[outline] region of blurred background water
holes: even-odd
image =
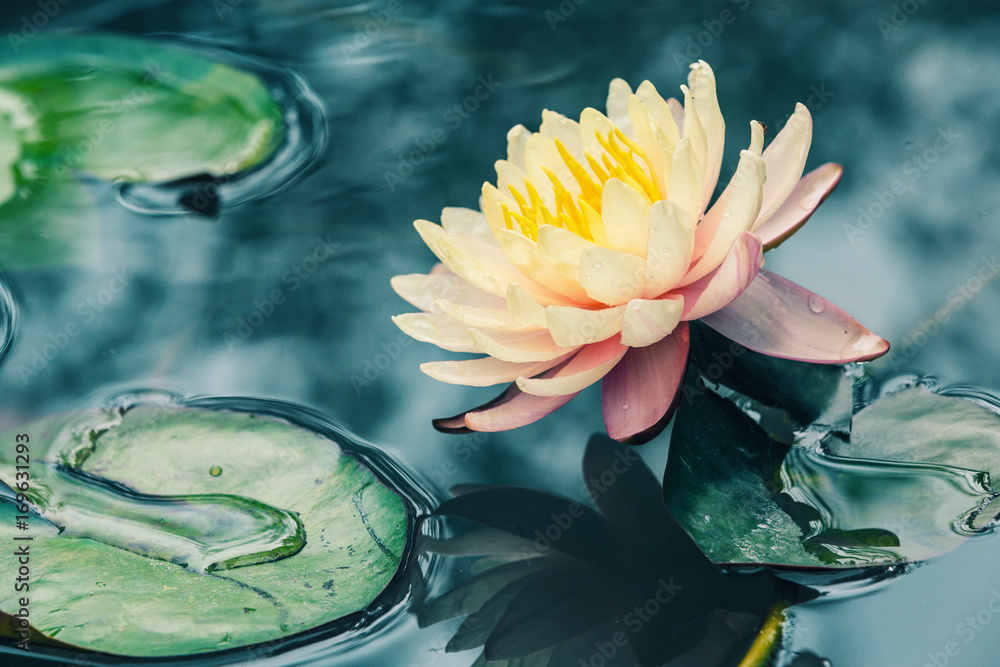
[[[189,395],[256,396],[284,400],[318,410],[399,459],[439,489],[463,482],[517,484],[580,498],[579,459],[589,433],[602,430],[598,391],[585,392],[554,416],[508,434],[449,436],[434,432],[429,422],[492,398],[495,391],[438,384],[418,371],[418,364],[448,355],[402,336],[388,318],[411,309],[388,288],[392,275],[426,271],[434,260],[410,225],[416,217],[437,221],[442,206],[476,206],[482,181],[494,179],[493,162],[505,156],[505,132],[517,122],[536,130],[544,107],[576,117],[585,106],[603,107],[611,78],[653,82],[662,93],[677,95],[691,61],[704,58],[714,68],[728,131],[723,183],[748,143],[750,119],[763,121],[773,137],[799,101],[809,106],[816,127],[807,170],[830,160],[844,164],[844,180],[804,228],[766,259],[768,267],[821,294],[893,343],[893,352],[869,367],[873,374],[926,373],[944,384],[973,384],[999,390],[1000,262],[1000,11],[988,3],[737,0],[699,3],[580,0],[537,2],[265,0],[58,0],[39,22],[43,2],[16,0],[0,8],[0,63],[11,47],[10,34],[95,29],[170,39],[195,39],[288,66],[312,87],[326,112],[329,142],[311,173],[271,199],[221,211],[216,220],[196,215],[153,217],[123,207],[107,182],[88,181],[85,192],[98,220],[97,248],[86,265],[6,271],[18,312],[14,341],[0,368],[0,431],[56,411],[85,408],[122,389],[161,388]],[[808,650],[839,665],[925,665],[955,640],[960,654],[946,656],[949,665],[995,665],[1000,636],[979,617],[980,631],[960,631],[1000,590],[1000,543],[983,537],[867,596],[814,602],[796,611],[788,655]],[[472,657],[443,655],[446,634],[410,629],[404,649],[387,644],[351,658],[361,665],[405,655],[389,664],[470,664]],[[80,332],[39,368],[34,356],[73,322]],[[663,470],[668,437],[663,435],[640,451],[655,471]]]

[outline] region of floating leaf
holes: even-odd
[[[957,455],[948,466],[928,454],[943,451],[960,452],[966,439],[982,439],[981,453],[987,451],[1000,432],[1000,417],[967,401],[926,393],[918,399],[888,397],[858,413],[850,442],[830,433],[821,440],[826,452],[811,446],[778,444],[733,404],[711,392],[695,393],[675,424],[664,482],[666,506],[713,562],[731,564],[769,564],[793,567],[853,567],[924,560],[953,550],[997,513],[984,510],[996,499],[985,474],[956,466],[986,464],[986,454]],[[925,409],[929,416],[912,428],[902,424]],[[957,421],[971,418],[962,428],[953,428]]]
[[[255,166],[273,153],[283,137],[282,110],[258,76],[211,60],[187,50],[162,43],[110,35],[37,36],[0,65],[0,89],[28,100],[38,117],[39,131],[50,149],[45,165],[58,174],[75,169],[102,179],[135,182],[164,182],[202,174],[224,176]]]
[[[381,482],[360,460],[324,436],[275,418],[227,410],[145,404],[117,413],[90,415],[86,427],[64,426],[60,420],[40,421],[17,430],[31,436],[31,566],[31,623],[40,633],[74,646],[112,654],[147,657],[191,654],[273,641],[348,617],[353,618],[380,598],[398,572],[409,549],[410,511],[404,498]],[[6,531],[13,530],[15,506],[7,499],[0,503],[0,520]],[[0,609],[10,614],[17,602],[12,589],[0,594]],[[3,459],[0,480],[13,486],[14,461]],[[4,550],[0,564],[5,572],[17,567],[11,550]],[[2,441],[15,441],[9,432]]]
[[[818,364],[782,359],[754,352],[731,340],[701,322],[691,322],[691,361],[709,381],[722,383],[766,405],[784,409],[801,425],[817,422],[846,429],[849,425],[853,407],[853,377],[840,365]],[[695,388],[688,386],[686,392],[690,392]]]

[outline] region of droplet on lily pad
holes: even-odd
[[[147,400],[141,395],[103,411],[41,420],[0,436],[3,442],[13,442],[16,432],[31,436],[31,485],[25,493],[31,504],[31,628],[68,646],[122,656],[153,657],[188,655],[270,642],[271,651],[282,639],[318,628],[334,633],[359,626],[394,607],[406,594],[406,567],[412,552],[416,495],[405,476],[374,450],[357,445],[319,418],[295,407],[260,401],[215,399],[189,402]],[[0,526],[12,533],[18,507],[0,492]],[[13,449],[0,450],[0,482],[15,486]],[[16,614],[18,601],[13,588],[0,591],[0,612]],[[18,565],[11,549],[0,554],[0,569],[13,572]]]

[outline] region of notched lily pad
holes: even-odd
[[[87,422],[49,419],[17,429],[31,436],[30,530],[31,540],[31,623],[34,630],[70,646],[117,655],[152,657],[195,654],[280,640],[319,626],[343,629],[385,609],[403,593],[393,587],[410,554],[414,512],[407,499],[386,484],[356,456],[325,436],[276,418],[243,412],[168,404],[142,404],[127,410],[88,415]],[[0,500],[0,525],[12,532],[18,510],[9,498]],[[13,589],[0,593],[0,610],[11,615],[18,610]],[[14,461],[2,460],[1,482],[13,487]],[[0,569],[13,572],[17,566],[11,549],[0,555]],[[7,433],[2,442],[14,442],[14,433]]]
[[[849,439],[832,432],[820,437],[817,443],[788,445],[774,441],[748,416],[729,401],[711,392],[694,393],[675,423],[663,490],[668,509],[713,562],[724,564],[760,564],[812,568],[844,568],[924,560],[954,550],[970,536],[983,532],[997,515],[997,494],[990,485],[988,472],[1000,464],[1000,415],[968,400],[936,394],[914,387],[878,400],[855,415]]]
[[[40,36],[26,44],[0,66],[0,89],[29,101],[38,119],[36,132],[49,148],[48,162],[55,170],[78,170],[101,179],[135,182],[163,182],[201,174],[226,175],[254,166],[271,155],[283,137],[282,110],[258,76],[207,59],[191,51],[161,43],[112,35],[64,35]]]

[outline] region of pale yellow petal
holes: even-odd
[[[453,319],[440,313],[406,313],[392,317],[392,321],[405,333],[418,341],[430,343],[449,351],[468,353],[477,353],[481,351],[469,333],[469,328]]]
[[[625,307],[622,326],[622,344],[632,347],[644,347],[658,342],[671,333],[680,321],[683,305],[683,298],[667,298],[652,300],[637,299],[632,301]]]
[[[554,261],[560,272],[574,276],[579,282],[579,269],[582,253],[589,248],[594,247],[594,244],[566,229],[549,225],[544,225],[539,228],[537,246],[540,252]]]
[[[525,183],[528,177],[527,172],[523,168],[505,160],[498,160],[495,164],[495,168],[497,175],[497,188],[500,193],[507,196],[510,200],[505,202],[512,211],[519,211],[510,189],[512,187],[519,192],[524,199],[527,199]]]
[[[518,377],[517,386],[526,393],[539,396],[561,396],[577,392],[596,382],[606,375],[621,359],[628,350],[628,347],[621,345],[617,336],[607,340],[584,346],[554,378],[536,378]]]
[[[662,131],[670,147],[671,154],[680,138],[680,131],[668,104],[656,90],[655,86],[650,81],[643,81],[636,91],[636,95],[642,102],[656,124]]]
[[[577,346],[597,342],[608,339],[621,331],[623,314],[625,305],[615,307],[592,310],[559,306],[550,306],[545,309],[548,330],[556,344],[565,347]]]
[[[540,362],[515,363],[507,362],[489,356],[475,359],[456,361],[445,361],[424,363],[420,365],[420,370],[436,380],[459,385],[483,387],[512,382],[521,376],[530,377],[543,372],[563,361],[564,357]]]
[[[667,192],[667,185],[669,181],[669,166],[672,162],[672,147],[670,153],[670,160],[666,172],[664,168],[663,154],[660,142],[657,137],[657,127],[646,107],[635,94],[629,97],[628,106],[629,114],[632,124],[632,130],[634,139],[649,159],[653,172],[653,180],[661,193]]]
[[[497,236],[503,252],[512,264],[524,275],[553,292],[576,304],[566,303],[558,305],[594,305],[594,302],[588,295],[585,289],[580,285],[578,272],[567,271],[564,266],[540,252],[536,243],[517,232],[502,230]]]
[[[637,256],[601,247],[596,246],[585,250],[581,257],[580,270],[580,280],[588,295],[595,300],[610,306],[621,305],[643,294],[645,259]]]
[[[552,182],[546,172],[552,173],[562,184],[573,180],[572,175],[559,153],[555,143],[552,139],[536,133],[529,138],[525,150],[525,166],[528,178],[551,213],[556,212],[554,190]]]
[[[515,283],[511,283],[508,287],[507,294],[507,305],[509,314],[517,320],[525,324],[537,326],[543,328],[547,326],[545,307],[537,302],[530,293]]]
[[[748,151],[744,150],[731,184],[732,190],[714,236],[702,256],[691,268],[679,285],[687,285],[710,273],[724,260],[737,236],[742,232],[750,230],[760,211],[765,177],[765,167],[763,159]]]
[[[687,83],[693,94],[693,102],[701,124],[705,132],[707,142],[704,166],[704,202],[708,202],[714,192],[719,176],[724,151],[725,123],[718,103],[714,73],[707,63],[701,61],[692,64]]]
[[[574,348],[568,348],[557,345],[548,333],[519,341],[504,342],[495,335],[474,329],[469,329],[468,334],[474,342],[476,352],[483,352],[504,361],[519,363],[546,361],[558,358],[572,352]]]
[[[650,206],[649,221],[649,243],[645,266],[645,282],[642,296],[647,299],[655,298],[676,286],[688,271],[694,246],[695,224],[688,214],[671,201],[659,201]]]
[[[703,208],[703,187],[702,168],[695,155],[689,137],[684,137],[678,143],[673,159],[669,190],[667,199],[673,202],[689,214],[691,218],[696,221],[700,219]]]
[[[584,151],[579,123],[563,115],[546,109],[542,113],[542,122],[539,130],[540,134],[553,140],[559,139],[567,150],[582,163],[585,163]]]
[[[442,210],[441,217],[441,225],[448,234],[459,233],[467,234],[488,241],[492,243],[497,243],[486,217],[482,212],[460,207],[447,207]]]
[[[394,276],[390,283],[395,292],[408,302],[426,312],[440,312],[440,308],[434,302],[438,299],[446,299],[461,304],[475,304],[479,306],[496,308],[505,306],[505,300],[476,288],[459,276],[449,273],[445,275],[435,274],[411,274]]]
[[[595,136],[599,133],[601,137],[607,138],[609,133],[613,133],[615,126],[606,116],[595,109],[587,107],[581,114],[580,121],[582,143],[586,151],[596,158],[599,163],[606,152]]]
[[[611,178],[606,182],[602,195],[602,211],[601,215],[610,248],[645,258],[646,253],[649,230],[649,212],[650,204],[633,188],[617,178]]]
[[[702,170],[700,174],[701,189],[699,190],[700,206],[703,210],[707,203],[708,197],[704,193],[706,177],[706,169],[708,145],[706,131],[701,122],[691,89],[687,85],[682,85],[681,89],[684,94],[684,106],[685,110],[684,121],[684,131],[683,136],[691,140],[691,146],[697,162],[701,166]],[[713,190],[715,184],[714,179],[712,184]]]
[[[508,131],[507,138],[507,160],[513,164],[522,168],[524,167],[524,149],[526,141],[531,134],[523,125],[517,124]]]
[[[500,308],[488,308],[475,305],[460,304],[444,299],[438,299],[434,302],[439,311],[449,316],[468,327],[513,332],[541,331],[544,327],[522,323],[510,315],[504,302]]]
[[[503,194],[493,185],[487,182],[483,184],[481,200],[483,212],[492,231],[494,236],[501,230],[506,228],[506,223],[502,208],[502,204],[507,203]],[[512,201],[507,207],[516,206]]]
[[[775,138],[763,153],[763,159],[766,165],[767,181],[764,187],[763,200],[757,220],[757,224],[763,224],[783,204],[798,182],[802,175],[812,139],[812,118],[804,104],[797,104],[795,111]]]
[[[628,99],[632,94],[632,90],[628,83],[620,78],[615,78],[610,83],[606,106],[608,119],[612,122],[628,136],[632,136],[632,125],[628,111]]]

